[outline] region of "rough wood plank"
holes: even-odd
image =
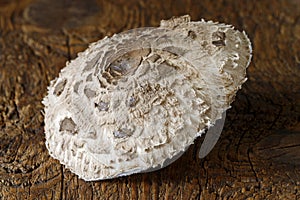
[[[300,2],[296,0],[284,1],[240,1],[228,0],[220,1],[172,0],[160,1],[124,1],[92,0],[88,1],[32,0],[12,1],[0,0],[0,199],[229,199],[300,199],[300,147],[299,143],[300,105]],[[116,32],[142,26],[157,26],[160,20],[187,13],[191,15],[194,21],[203,18],[233,24],[237,29],[245,29],[253,43],[254,50],[253,61],[248,70],[249,79],[237,96],[232,108],[228,113],[224,131],[214,150],[202,161],[196,157],[202,139],[197,139],[194,144],[180,159],[170,166],[157,172],[135,175],[118,179],[94,182],[84,182],[71,173],[49,156],[44,144],[42,105],[41,101],[46,92],[46,87],[68,60],[75,58],[77,53],[85,49],[89,43]]]

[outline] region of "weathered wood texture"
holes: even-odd
[[[121,0],[117,1],[101,0],[80,1],[54,0],[0,0],[0,199],[300,199],[300,4],[300,0],[274,1],[237,1],[183,0],[147,1]],[[111,34],[136,27],[147,26],[157,26],[160,20],[189,13],[194,21],[203,18],[233,24],[236,28],[245,30],[253,43],[253,60],[248,70],[249,79],[238,94],[228,114],[224,131],[214,150],[203,160],[196,158],[201,139],[196,140],[194,145],[176,162],[163,170],[146,174],[140,174],[108,181],[84,182],[49,156],[44,144],[43,119],[41,100],[46,93],[46,87],[68,60],[75,58],[77,53],[86,49],[89,43]]]

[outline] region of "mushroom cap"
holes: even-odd
[[[47,96],[42,100],[45,107],[45,127],[46,145],[51,156],[57,159],[73,172],[86,181],[108,179],[159,168],[180,155],[192,144],[194,140],[215,123],[230,106],[238,90],[246,80],[246,70],[251,58],[251,44],[245,33],[235,30],[232,26],[203,20],[195,22],[191,21],[189,15],[162,21],[160,26],[134,29],[107,37],[92,44],[75,59],[68,63],[61,71],[58,78],[51,81]]]

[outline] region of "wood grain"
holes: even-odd
[[[130,0],[109,1],[105,0],[74,1],[48,0],[0,0],[0,199],[300,199],[300,32],[300,4],[299,0],[279,1],[243,1],[225,0],[221,1],[195,0],[138,1]],[[227,115],[224,131],[214,150],[203,160],[198,159],[197,154],[202,138],[198,139],[180,159],[168,167],[159,171],[145,174],[139,174],[112,180],[92,182],[84,182],[49,156],[44,144],[43,119],[41,99],[46,95],[46,89],[52,79],[56,77],[67,61],[75,58],[77,53],[87,48],[89,43],[96,41],[108,35],[129,29],[144,26],[158,26],[160,20],[184,14],[190,14],[193,20],[208,19],[233,24],[236,28],[247,32],[253,44],[253,59],[248,69],[248,80],[239,93]]]

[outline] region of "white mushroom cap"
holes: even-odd
[[[45,125],[46,145],[51,156],[58,160],[81,178],[88,181],[106,179],[142,172],[168,164],[185,151],[193,141],[216,122],[229,107],[237,91],[246,80],[246,69],[251,59],[251,47],[250,42],[245,33],[234,30],[232,26],[205,21],[191,22],[188,15],[160,22],[160,27],[154,28],[140,28],[107,37],[91,45],[86,51],[79,53],[77,58],[69,63],[61,71],[58,78],[51,82],[47,96],[42,100],[45,107]]]

